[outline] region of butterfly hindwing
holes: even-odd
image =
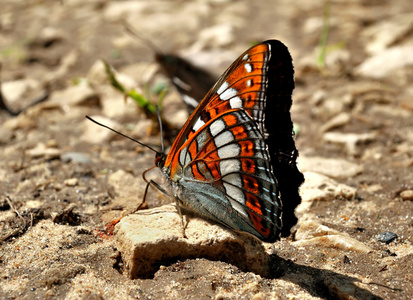
[[[179,178],[181,194],[177,196],[187,208],[192,206],[194,210],[208,218],[219,222],[235,230],[245,231],[259,237],[263,240],[274,240],[273,234],[281,228],[280,219],[274,216],[279,215],[281,206],[278,196],[277,185],[269,164],[269,157],[263,137],[255,122],[242,109],[234,109],[222,113],[207,123],[180,148],[171,175],[171,179]]]

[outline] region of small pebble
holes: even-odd
[[[78,152],[69,152],[62,154],[61,157],[62,162],[66,163],[70,162],[77,163],[92,163],[92,161],[89,157],[82,153]]]
[[[400,194],[401,198],[404,200],[408,200],[412,201],[413,199],[413,190],[404,190],[406,191],[402,191]]]
[[[376,234],[376,239],[381,242],[388,244],[392,242],[393,241],[399,237],[395,233],[388,231],[385,232],[381,233],[377,235]]]
[[[76,186],[78,183],[78,179],[76,178],[69,178],[71,179],[66,179],[64,182],[65,185],[68,186]]]

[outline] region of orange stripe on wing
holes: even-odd
[[[261,207],[261,206],[257,197],[249,193],[245,193],[246,197],[246,206],[251,210],[248,210],[248,214],[254,226],[261,234],[265,236],[269,236],[271,232],[271,230],[267,227],[265,222],[263,218],[261,217],[263,214]]]
[[[243,141],[238,141],[238,143],[241,147],[241,152],[240,156],[247,157],[245,156],[250,157],[254,155],[254,147],[255,147],[254,143],[250,140],[245,140]]]
[[[254,160],[247,158],[242,158],[241,161],[241,167],[244,173],[254,174],[256,170],[256,165],[254,161]]]

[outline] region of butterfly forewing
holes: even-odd
[[[265,105],[264,102],[263,88],[267,85],[265,74],[266,70],[266,65],[265,61],[269,58],[268,43],[262,43],[246,51],[228,68],[201,102],[185,124],[171,148],[171,153],[175,153],[178,148],[183,144],[189,135],[194,133],[201,126],[195,126],[197,123],[202,125],[207,122],[218,114],[226,110],[236,108],[245,108],[252,118],[258,122],[258,126],[262,129],[262,116]],[[168,157],[164,165],[168,166],[171,162],[171,157]]]

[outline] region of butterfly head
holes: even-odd
[[[167,157],[165,153],[157,152],[156,153],[155,160],[155,164],[157,167],[162,168],[164,166],[166,158]]]

